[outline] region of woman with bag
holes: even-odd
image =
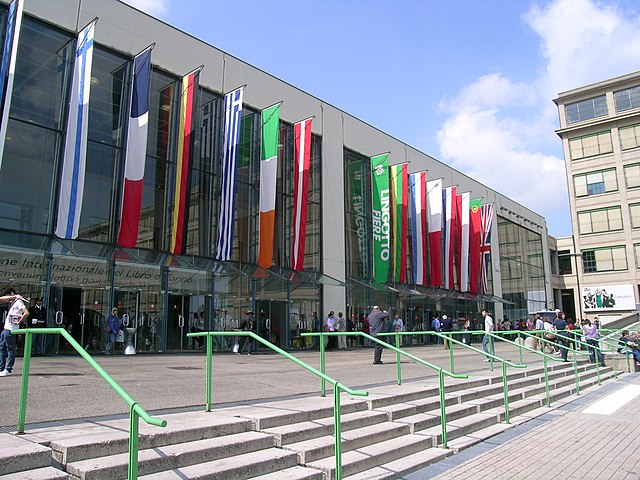
[[[111,355],[113,352],[113,346],[116,341],[118,332],[121,324],[118,315],[118,309],[115,307],[113,307],[107,319],[106,324],[104,329],[107,337],[107,341],[104,354]]]

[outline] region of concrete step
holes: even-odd
[[[522,415],[527,412],[541,407],[544,402],[538,398],[526,398],[509,403],[509,413],[511,418]],[[483,413],[491,414],[495,414],[498,422],[503,422],[505,419],[505,410],[503,405],[499,407],[495,407],[484,411]]]
[[[431,445],[431,439],[423,436],[413,435],[407,435],[382,442],[381,442],[361,448],[343,453],[342,458],[342,468],[343,476],[353,475],[399,459],[405,456],[415,454],[419,452],[423,453],[430,449]],[[325,472],[327,480],[331,480],[335,479],[335,457],[328,457],[321,460],[311,463],[305,466],[312,468],[316,468]],[[366,476],[363,478],[370,478]]]
[[[365,447],[372,444],[377,443],[409,434],[409,426],[390,422],[377,424],[344,432],[341,432],[341,449],[343,453],[348,451]],[[320,459],[334,455],[335,451],[335,443],[333,434],[321,437],[294,443],[283,447],[284,449],[293,451],[297,453],[299,463],[305,465]]]
[[[387,413],[388,420],[392,421],[409,416],[425,412],[439,408],[440,402],[439,396],[438,396],[394,404],[392,405],[376,408],[376,411]],[[459,398],[455,393],[445,394],[445,405],[449,406],[454,405],[459,403]]]
[[[342,478],[345,480],[391,480],[400,478],[417,470],[424,468],[445,458],[453,453],[451,449],[433,448],[429,448],[423,451],[394,460],[369,469],[362,472]]]
[[[511,424],[497,423],[493,425],[490,425],[486,427],[452,439],[453,440],[448,441],[447,447],[457,453],[462,450],[470,447],[488,439],[493,436],[503,432],[513,427]]]
[[[4,433],[0,435],[0,475],[3,475],[51,466],[51,449],[47,447],[34,443],[13,434]]]
[[[387,406],[403,402],[409,402],[426,398],[439,396],[439,388],[437,385],[425,386],[411,386],[403,385],[401,389],[395,388],[391,388],[380,391],[370,392],[370,396],[365,398],[369,409],[374,410]]]
[[[275,448],[223,458],[216,460],[151,474],[137,477],[141,480],[182,480],[187,479],[210,480],[243,480],[277,472],[297,466],[297,457],[295,453]],[[274,478],[280,478],[277,474]]]
[[[5,475],[0,475],[0,480],[70,480],[72,477],[67,473],[53,467],[44,467],[44,468],[22,471]]]
[[[447,422],[447,442],[463,436],[469,435],[474,432],[493,425],[497,424],[497,418],[495,414],[478,413],[458,419],[453,421]],[[440,424],[415,432],[416,435],[425,436],[431,439],[432,445],[436,446],[442,444],[442,430]]]
[[[262,430],[262,432],[274,436],[276,443],[278,447],[289,444],[323,436],[328,435],[333,433],[334,425],[334,418],[331,416],[326,418],[280,426]],[[371,425],[381,423],[387,421],[387,415],[381,412],[365,410],[341,415],[341,431],[346,431]]]
[[[252,477],[252,480],[325,480],[325,474],[321,471],[314,469],[307,468],[299,466],[297,466],[254,477]]]
[[[141,450],[138,455],[138,470],[140,475],[144,475],[183,467],[204,462],[267,449],[274,447],[273,437],[259,432],[246,432],[226,436]],[[76,478],[82,480],[116,480],[127,477],[128,453],[120,454],[68,463],[65,470]]]
[[[440,410],[439,409],[413,415],[396,420],[397,423],[403,423],[409,425],[411,433],[414,433],[435,426],[439,426],[441,423]],[[467,416],[478,412],[477,406],[461,404],[456,404],[446,408],[446,416],[447,422]]]
[[[155,448],[173,444],[182,443],[250,431],[253,423],[249,420],[220,415],[210,412],[199,411],[185,413],[164,415],[161,417],[167,420],[167,428],[161,428],[152,426],[140,421],[139,449]],[[99,423],[59,432],[59,438],[49,441],[54,460],[62,465],[77,461],[128,452],[129,431],[129,419]],[[44,437],[43,432],[33,431],[30,437]]]

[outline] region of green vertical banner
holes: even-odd
[[[380,282],[388,282],[389,262],[391,254],[390,231],[391,233],[390,200],[390,188],[388,158],[388,153],[371,157],[372,189],[372,227],[373,249],[373,280]]]
[[[366,279],[369,275],[368,268],[368,263],[366,253],[366,245],[367,240],[366,227],[365,188],[365,181],[364,162],[359,160],[353,162],[348,165],[349,198],[351,203],[350,207],[352,222],[351,228],[355,231],[357,239],[357,244],[351,246],[350,257],[355,259],[354,265],[362,265],[362,272],[352,272]]]

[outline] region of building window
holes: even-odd
[[[579,231],[581,235],[594,233],[598,233],[611,231],[622,230],[621,206],[618,206],[608,208],[578,212]]]
[[[609,271],[616,271],[627,270],[627,264],[625,250],[625,246],[615,246],[606,248],[583,250],[582,252],[584,273],[591,273]]]
[[[636,204],[631,204],[629,205],[630,213],[632,228],[640,228],[640,203],[634,203]]]
[[[611,133],[609,130],[605,132],[601,132],[591,135],[573,138],[569,139],[569,146],[571,159],[574,160],[590,157],[613,152]]]
[[[569,250],[562,250],[558,251],[558,255],[559,273],[562,275],[568,275],[572,274],[572,258],[571,254]]]
[[[632,88],[620,91],[614,92],[614,98],[616,111],[619,112],[640,107],[640,85]]]
[[[623,127],[619,128],[619,133],[621,148],[622,150],[626,150],[635,148],[640,146],[640,125],[630,125],[632,126]]]
[[[606,116],[608,112],[606,101],[606,96],[602,95],[594,98],[566,105],[565,106],[565,111],[568,124],[571,124],[602,116]]]
[[[591,172],[574,176],[574,184],[576,197],[581,197],[600,194],[618,190],[616,174],[616,168]]]
[[[640,187],[640,163],[636,164],[626,165],[624,168],[625,177],[626,181],[626,185],[628,189]]]
[[[634,252],[636,267],[636,269],[640,269],[640,244],[634,244]]]

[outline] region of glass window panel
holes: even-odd
[[[640,165],[638,164],[631,165],[625,166],[625,176],[628,188],[634,188],[640,186]]]
[[[625,248],[614,248],[611,250],[613,265],[613,269],[618,270],[626,270],[627,268],[626,256],[626,252]]]
[[[632,125],[631,127],[624,127],[619,129],[619,133],[622,151],[623,150],[634,148],[638,146],[635,129]]]
[[[583,137],[582,140],[584,155],[586,157],[594,156],[599,154],[598,137],[594,135],[586,137]]]
[[[54,180],[54,163],[61,139],[61,135],[53,131],[18,121],[10,120],[8,125],[0,183],[0,201],[3,207],[0,211],[0,227],[49,234],[48,226],[51,198]]]
[[[618,112],[640,107],[640,87],[633,87],[625,90],[614,92],[614,98],[616,110]]]
[[[62,98],[67,89],[67,71],[70,67],[69,60],[73,55],[74,43],[71,36],[49,27],[26,16],[23,21],[17,57],[11,108],[11,116],[32,123],[54,129],[60,129],[62,120]]]
[[[566,105],[565,106],[565,111],[567,119],[567,123],[570,124],[601,116],[607,115],[608,112],[606,102],[606,96],[603,95],[598,97]]]
[[[592,273],[596,271],[596,266],[595,251],[591,250],[587,251],[582,251],[583,263],[583,268],[585,273]]]
[[[634,253],[636,265],[636,269],[640,269],[640,244],[635,244],[634,247]]]
[[[611,132],[604,132],[597,135],[599,146],[599,154],[610,153],[613,151],[612,143]]]
[[[579,159],[584,157],[582,146],[582,141],[579,137],[578,139],[570,139],[569,142],[570,155],[572,159]]]
[[[632,226],[632,228],[639,228],[640,226],[640,204],[632,204],[628,207],[630,208],[630,214]]]
[[[588,212],[582,212],[578,214],[579,230],[581,234],[588,234],[593,232],[591,224],[591,214]]]
[[[605,192],[617,191],[617,178],[615,169],[607,170],[603,172],[604,181],[605,185]]]
[[[577,197],[587,196],[588,194],[586,179],[586,175],[580,175],[578,176],[574,176],[574,181],[575,193]]]
[[[591,220],[592,230],[594,233],[599,232],[607,231],[608,229],[607,210],[600,210],[598,211],[591,211]]]
[[[130,60],[126,58],[96,46],[94,52],[91,73],[91,82],[88,125],[88,139],[111,145],[122,146],[123,121],[122,112],[128,114],[127,109],[124,104],[127,76]]]
[[[87,150],[87,160],[85,182],[78,238],[107,242],[111,239],[110,232],[114,215],[115,189],[115,167],[120,155],[120,150],[106,145],[88,141]]]
[[[622,230],[622,224],[621,209],[620,207],[616,207],[607,210],[609,223],[609,230]]]
[[[597,268],[597,271],[603,271],[614,270],[614,265],[611,250],[607,249],[601,250],[595,250],[595,256]]]
[[[590,173],[586,175],[586,179],[588,184],[599,183],[604,182],[604,178],[602,172],[593,172],[595,173]]]

